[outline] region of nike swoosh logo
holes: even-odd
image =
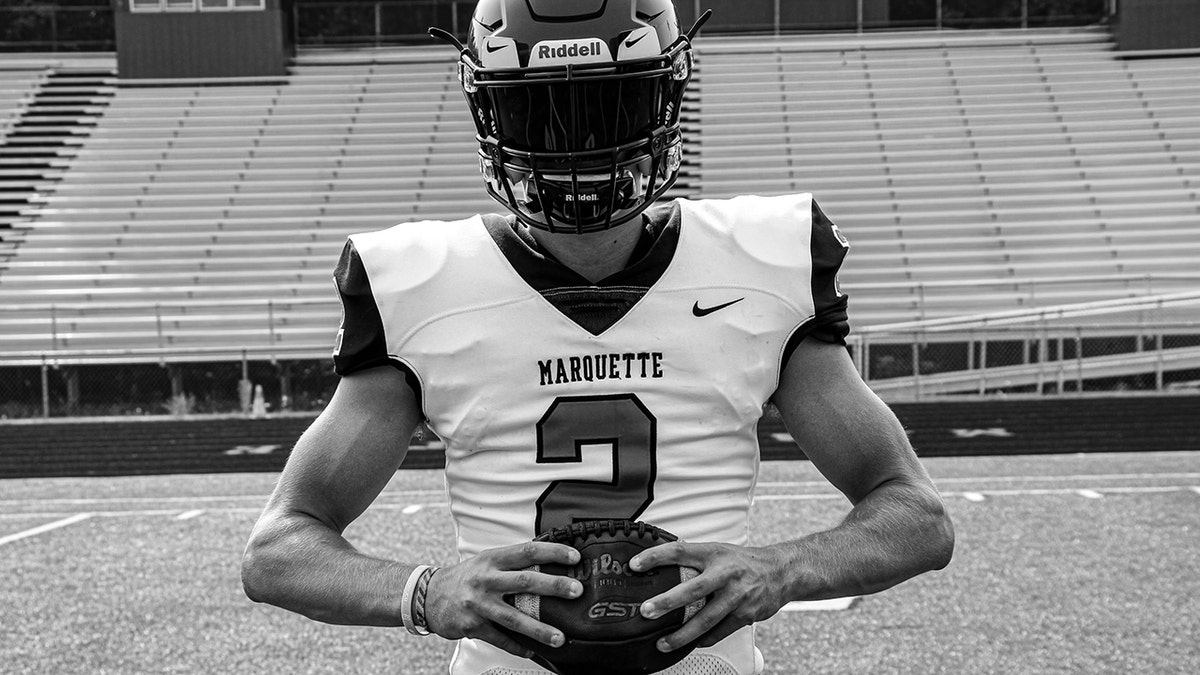
[[[643,33],[635,39],[627,39],[624,44],[625,48],[630,48],[638,43],[648,35],[648,33]]]
[[[489,43],[486,47],[487,53],[493,53],[505,48],[510,45],[506,44],[502,44],[495,46]]]
[[[693,315],[697,317],[704,317],[723,309],[727,308],[744,300],[744,297],[729,302],[711,307],[703,308],[700,307],[698,302],[695,303],[692,309]]]

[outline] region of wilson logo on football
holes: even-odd
[[[595,603],[588,608],[587,615],[589,619],[599,623],[613,623],[640,617],[640,603],[621,600],[608,600]]]
[[[619,560],[606,553],[595,558],[583,560],[580,564],[574,566],[568,570],[568,575],[582,582],[592,581],[598,585],[605,585],[605,579],[617,578],[622,579],[642,578],[654,575],[654,569],[644,573],[635,573]]]

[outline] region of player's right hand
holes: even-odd
[[[449,639],[467,637],[482,640],[517,656],[528,658],[533,654],[499,630],[498,625],[554,647],[561,646],[566,638],[561,631],[525,615],[502,599],[507,595],[524,593],[573,599],[582,593],[582,583],[566,576],[556,576],[525,570],[530,566],[548,563],[572,565],[579,561],[579,552],[567,545],[532,541],[505,547],[486,550],[474,557],[455,565],[439,569],[430,580],[425,605],[427,627],[432,632]]]

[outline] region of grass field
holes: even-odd
[[[1200,673],[1200,452],[927,459],[927,465],[949,501],[959,539],[951,567],[857,602],[847,611],[784,611],[758,628],[770,673]],[[39,673],[443,673],[452,645],[437,638],[415,639],[400,630],[326,626],[245,599],[237,576],[241,547],[276,476],[270,473],[85,479],[0,480],[0,674]],[[378,502],[346,533],[361,549],[374,554],[445,563],[453,560],[450,523],[438,471],[405,471],[398,473]],[[849,506],[804,462],[766,462],[755,512],[755,541],[761,543],[829,527]]]

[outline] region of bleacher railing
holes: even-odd
[[[56,366],[111,363],[118,359],[132,363],[155,363],[236,360],[246,351],[255,360],[273,361],[279,358],[308,358],[330,347],[340,309],[335,297],[296,297],[279,299],[229,299],[150,303],[131,301],[76,303],[53,303],[41,306],[0,304],[0,316],[22,313],[30,340],[0,349],[0,366],[36,366],[46,361]],[[877,342],[885,335],[935,334],[953,329],[978,331],[999,326],[1083,319],[1090,316],[1130,313],[1141,308],[1162,314],[1179,304],[1170,300],[1200,291],[1200,275],[1157,275],[1131,274],[1100,278],[1076,276],[1003,280],[960,280],[912,284],[912,314],[920,318],[915,321],[854,328],[856,333]],[[223,346],[188,347],[193,339],[184,328],[172,328],[173,320],[206,311],[236,313],[240,327],[259,330],[260,338]],[[976,294],[1002,290],[1015,296],[1034,309],[937,318],[925,318],[937,305],[938,294],[960,292],[967,287]],[[139,318],[142,327],[138,329],[137,345],[124,350],[79,348],[75,343],[87,340],[87,332],[68,327],[79,317],[105,317]],[[1126,296],[1107,301],[1047,306],[1046,296],[1062,295],[1074,287],[1096,288],[1099,284]],[[846,283],[843,288],[854,300],[885,292],[895,294],[896,283]],[[286,337],[297,325],[289,314],[295,310],[319,317],[310,337]],[[320,322],[320,314],[327,314],[328,321]]]
[[[1083,394],[1089,392],[1200,392],[1200,287],[1188,291],[1133,298],[867,327],[849,338],[856,363],[866,383],[887,400],[915,400],[946,395]]]
[[[948,396],[1085,395],[1140,392],[1200,394],[1200,287],[1186,291],[1127,299],[859,328],[852,333],[848,345],[863,379],[887,401],[920,400]],[[263,343],[241,347],[147,347],[128,349],[10,351],[0,354],[0,418],[215,413],[249,413],[249,392],[262,385],[267,409],[275,411],[320,411],[336,386],[328,344],[289,344],[275,341],[271,328],[265,326]]]

